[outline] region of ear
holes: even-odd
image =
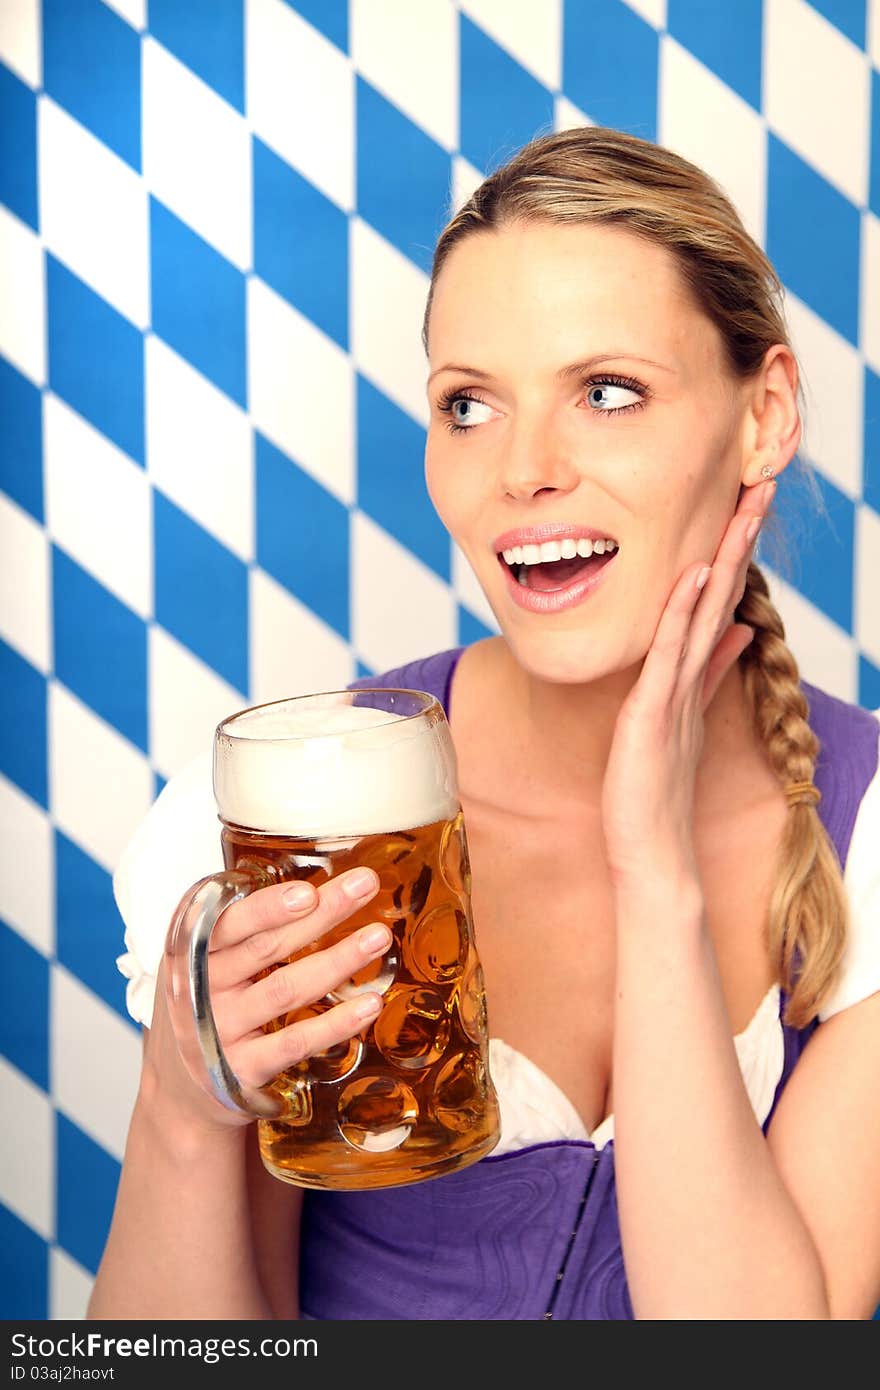
[[[742,485],[751,487],[763,481],[762,468],[769,463],[778,477],[794,456],[801,440],[802,428],[797,399],[799,372],[796,359],[791,349],[784,344],[775,344],[767,351],[761,368],[748,391],[742,438]]]

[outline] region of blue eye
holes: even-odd
[[[480,406],[485,412],[490,410],[486,403],[473,396],[460,394],[451,401],[449,412],[454,423],[454,427],[460,430],[466,430],[473,427],[481,422],[478,414]],[[468,407],[466,415],[460,415],[456,413],[456,407]],[[478,415],[475,420],[475,407]]]
[[[597,391],[625,391],[640,398],[635,402],[605,408],[601,408],[594,413],[607,414],[618,414],[641,408],[644,403],[645,391],[640,384],[620,378],[613,378],[597,379],[593,378],[588,384],[587,400],[592,404],[596,403],[592,398]]]
[[[477,395],[458,390],[445,393],[437,400],[437,409],[441,412],[450,416],[446,426],[450,433],[457,434],[469,432],[474,426],[474,422],[469,419],[463,421],[461,417],[456,414],[456,406],[464,406],[469,407],[468,416],[473,416],[473,406],[482,406],[486,411],[491,408]]]

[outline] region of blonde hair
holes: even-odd
[[[672,151],[629,134],[602,127],[583,127],[537,137],[489,175],[445,226],[436,246],[422,332],[426,352],[431,307],[438,276],[454,246],[471,234],[495,230],[513,222],[614,223],[668,249],[695,302],[719,330],[729,371],[738,381],[757,375],[770,346],[781,343],[791,348],[782,308],[783,289],[770,261],[744,227],[730,199],[707,173]],[[788,994],[783,1021],[799,1029],[809,1024],[836,981],[849,927],[849,908],[839,857],[812,800],[791,806],[780,844],[764,937],[778,983]],[[745,693],[754,727],[781,785],[812,779],[820,744],[807,719],[808,707],[796,663],[761,569],[752,562],[734,620],[752,625],[756,635],[741,657]],[[779,553],[778,520],[771,512],[762,529],[762,541]],[[809,470],[798,460],[816,508],[823,510],[822,496]],[[799,371],[798,396],[803,415],[803,387]]]

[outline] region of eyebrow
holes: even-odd
[[[557,379],[564,382],[574,376],[579,376],[601,363],[619,359],[625,359],[639,362],[676,375],[677,369],[667,364],[661,363],[638,355],[623,351],[598,354],[587,359],[570,364],[562,368],[556,373]],[[438,368],[428,376],[428,385],[439,373],[452,371],[473,376],[482,380],[491,381],[495,379],[492,374],[477,368],[458,364],[448,363]]]

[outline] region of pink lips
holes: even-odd
[[[617,539],[612,531],[561,522],[557,523],[546,523],[538,526],[508,530],[497,537],[492,544],[497,553],[518,546],[565,538],[580,539]]]
[[[620,549],[612,552],[610,557],[600,568],[585,576],[578,576],[563,588],[553,591],[538,591],[522,586],[514,576],[511,568],[500,554],[499,562],[505,573],[506,584],[511,598],[518,606],[531,612],[546,614],[558,612],[577,605],[589,596],[603,581],[608,571],[612,569]]]

